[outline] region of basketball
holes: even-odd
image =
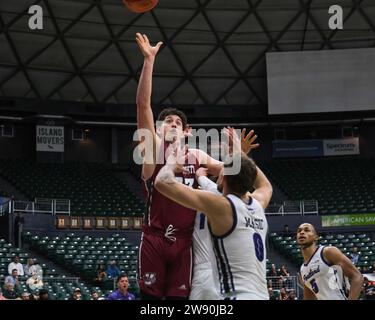
[[[137,13],[143,13],[151,10],[157,5],[158,1],[159,0],[123,0],[123,3],[127,6],[130,11]]]

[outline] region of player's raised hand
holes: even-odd
[[[250,151],[259,147],[259,143],[255,143],[253,142],[257,139],[257,135],[254,135],[254,130],[251,130],[246,136],[246,129],[244,128],[241,133],[241,148],[244,153],[248,154]]]
[[[194,136],[192,134],[192,130],[191,125],[190,127],[187,123],[185,130],[184,131],[184,137],[190,137]]]
[[[145,58],[151,58],[155,57],[158,52],[160,48],[163,43],[162,42],[158,42],[155,46],[151,46],[151,45],[148,38],[145,34],[136,33],[136,41],[142,53]]]
[[[225,152],[230,155],[232,155],[236,153],[240,153],[241,151],[241,144],[240,139],[236,132],[234,128],[229,126],[224,128],[223,127],[222,131],[228,142],[225,147],[227,147],[226,148]]]
[[[167,164],[173,166],[174,170],[174,172],[184,172],[184,165],[188,156],[188,145],[185,145],[182,149],[180,143],[177,139],[174,143],[170,144],[165,153],[166,160]]]

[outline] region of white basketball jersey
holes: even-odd
[[[251,198],[247,204],[237,196],[229,194],[227,197],[231,203],[233,212],[233,225],[226,235],[219,237],[213,236],[213,242],[220,281],[220,291],[224,298],[229,299],[269,300],[266,282],[266,250],[265,243],[268,226],[263,208],[257,200]]]
[[[194,267],[198,267],[204,265],[208,263],[216,263],[214,256],[211,235],[209,231],[207,221],[207,217],[202,213],[197,212],[195,222],[193,236],[194,263]],[[217,189],[217,184],[205,177],[203,177],[205,183],[203,187],[201,184],[201,188],[206,191],[221,195],[221,193]],[[198,182],[200,181],[198,178]]]
[[[207,217],[202,213],[197,213],[196,216],[194,229],[193,236],[194,263],[194,268],[205,264],[214,261],[214,256],[211,235],[209,231],[207,221]]]
[[[198,212],[196,216],[193,235],[194,270],[193,272],[192,289],[193,296],[191,295],[190,299],[198,300],[213,299],[219,299],[219,291],[217,270],[211,235],[208,227],[207,218],[203,213]],[[206,179],[206,184],[204,190],[218,194],[222,194],[217,189],[217,185],[208,179]],[[211,288],[201,288],[202,284],[207,285],[208,282]],[[198,284],[199,288],[194,288]],[[206,279],[201,279],[203,277]]]
[[[343,276],[342,268],[337,265],[331,265],[326,262],[323,255],[324,246],[319,246],[308,262],[306,264],[302,264],[300,269],[303,282],[315,295],[318,300],[346,300],[349,287],[349,283],[347,278]]]

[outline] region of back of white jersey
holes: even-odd
[[[315,293],[316,298],[319,300],[346,300],[349,287],[349,283],[347,278],[343,276],[342,268],[337,265],[330,265],[324,258],[323,254],[324,246],[319,246],[308,262],[302,265],[300,269],[303,282],[305,286]]]
[[[232,227],[228,233],[220,237],[213,236],[214,249],[219,273],[221,294],[226,298],[233,299],[244,297],[251,299],[269,300],[266,282],[266,250],[265,243],[268,226],[263,208],[257,200],[251,198],[247,204],[236,196],[230,194],[227,197],[231,203],[233,212],[233,218],[234,222]]]

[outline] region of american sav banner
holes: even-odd
[[[36,150],[46,152],[64,152],[64,127],[60,126],[36,126]]]
[[[325,227],[330,227],[353,226],[364,226],[375,225],[375,213],[371,213],[367,214],[357,214],[335,215],[321,216],[322,222],[322,226]]]

